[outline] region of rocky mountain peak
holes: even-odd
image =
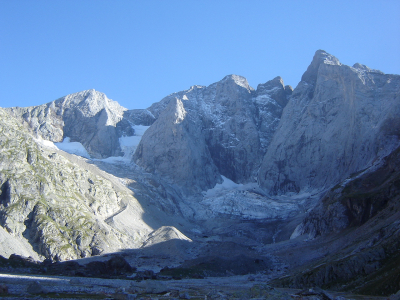
[[[283,108],[287,103],[287,97],[292,94],[293,89],[290,85],[285,86],[283,80],[279,75],[273,79],[263,84],[258,84],[256,92],[256,98],[258,102],[262,99],[272,99],[276,101]]]
[[[391,118],[399,108],[398,100],[399,94],[398,83],[400,79],[399,75],[388,75],[371,71],[368,67],[358,64],[353,68],[341,64],[338,59],[324,51],[318,50],[315,55],[302,80],[293,92],[288,103],[283,112],[280,123],[268,148],[259,172],[259,183],[272,194],[279,194],[317,189],[325,189],[338,182],[342,178],[366,168],[386,155],[398,145],[398,139],[389,128],[386,124],[399,124]]]
[[[170,99],[166,107],[160,114],[158,118],[144,134],[138,146],[133,159],[137,165],[142,166],[146,171],[160,175],[170,183],[182,187],[183,194],[189,194],[214,187],[216,183],[221,180],[217,169],[212,160],[203,135],[202,130],[201,122],[197,113],[193,112],[190,114],[185,110],[183,101],[189,101],[175,97]]]
[[[330,65],[336,65],[340,66],[341,64],[337,58],[323,50],[317,50],[315,54],[311,63],[302,77],[301,80],[307,82],[314,85],[317,77],[318,70],[321,64]]]
[[[355,63],[353,66],[353,68],[364,72],[369,72],[381,74],[385,74],[382,71],[374,69],[372,69],[365,65],[359,63]]]
[[[119,103],[108,98],[105,94],[100,92],[93,89],[91,89],[68,95],[55,101],[55,104],[61,108],[62,112],[66,109],[76,109],[80,111],[84,117],[92,117],[99,113],[101,110],[106,109],[112,114],[119,117],[121,120],[123,112],[127,110],[127,109],[118,104]]]
[[[223,78],[219,83],[221,84],[225,84],[227,83],[237,85],[244,88],[250,92],[254,90],[249,84],[246,78],[239,75],[237,75],[231,74],[233,75],[228,75]]]
[[[129,122],[123,117],[127,110],[115,101],[108,99],[105,94],[92,89],[68,95],[49,103],[38,106],[25,108],[11,108],[7,109],[13,116],[22,121],[24,125],[30,129],[37,137],[54,142],[61,142],[64,138],[68,137],[74,142],[80,142],[84,146],[91,156],[98,158],[102,158],[121,154],[118,138],[124,135],[130,136],[134,134]]]
[[[284,86],[284,82],[282,78],[283,77],[277,76],[276,77],[263,84],[259,84],[257,87],[257,89],[261,88],[268,89],[272,89],[276,87],[279,87]]]

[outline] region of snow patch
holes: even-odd
[[[221,175],[223,182],[220,184],[217,183],[214,188],[207,190],[204,194],[205,197],[214,197],[226,192],[226,191],[239,190],[244,190],[244,185],[242,184],[238,184],[227,178]]]
[[[124,158],[129,160],[129,162],[132,158],[135,152],[145,132],[150,126],[137,125],[133,125],[132,127],[135,131],[135,135],[133,136],[125,137],[127,136],[121,137],[120,136],[119,141],[121,149],[124,153]]]
[[[87,158],[90,158],[90,156],[87,151],[81,143],[77,142],[70,142],[70,138],[69,137],[65,137],[62,143],[54,143],[54,144],[58,149],[66,152],[72,154],[80,156]]]
[[[46,140],[45,140],[38,138],[40,139],[34,139],[36,143],[40,145],[41,146],[52,149],[58,149],[53,142]]]
[[[135,132],[135,136],[124,136],[119,138],[119,142],[121,150],[124,154],[124,156],[113,157],[109,157],[104,159],[97,159],[100,161],[112,164],[125,163],[130,163],[135,152],[141,140],[141,139],[145,132],[150,126],[136,125],[131,125]]]

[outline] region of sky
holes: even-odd
[[[400,0],[307,1],[215,0],[192,1],[176,0],[128,1],[118,0],[0,0],[0,107],[40,105],[57,99],[68,94],[90,89],[98,90],[128,109],[145,108],[174,92],[185,90],[194,85],[209,85],[220,80],[226,75],[235,74],[246,77],[253,88],[280,75],[286,84],[296,87],[317,49],[322,49],[335,56],[344,64],[351,65],[358,62],[390,74],[400,74]]]

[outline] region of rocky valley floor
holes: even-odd
[[[273,288],[268,283],[268,276],[259,274],[253,275],[222,277],[212,277],[200,279],[162,280],[147,280],[139,282],[127,279],[111,279],[78,277],[52,276],[5,274],[0,274],[1,290],[0,299],[203,299],[311,299],[315,300],[320,299],[342,300],[349,299],[387,299],[387,297],[356,295],[351,293],[326,291],[318,288],[304,289]],[[390,299],[399,299],[393,297]]]

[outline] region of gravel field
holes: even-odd
[[[8,295],[0,294],[0,299],[315,299],[328,299],[328,298],[312,296],[308,297],[294,296],[302,290],[288,289],[274,289],[265,284],[269,279],[264,275],[252,275],[225,277],[213,277],[202,279],[189,279],[161,281],[157,280],[149,280],[138,282],[132,280],[53,276],[0,274],[0,285],[8,286]],[[331,300],[358,299],[387,299],[383,297],[370,297],[328,292]],[[43,290],[39,293],[32,293],[32,287],[38,288]]]

